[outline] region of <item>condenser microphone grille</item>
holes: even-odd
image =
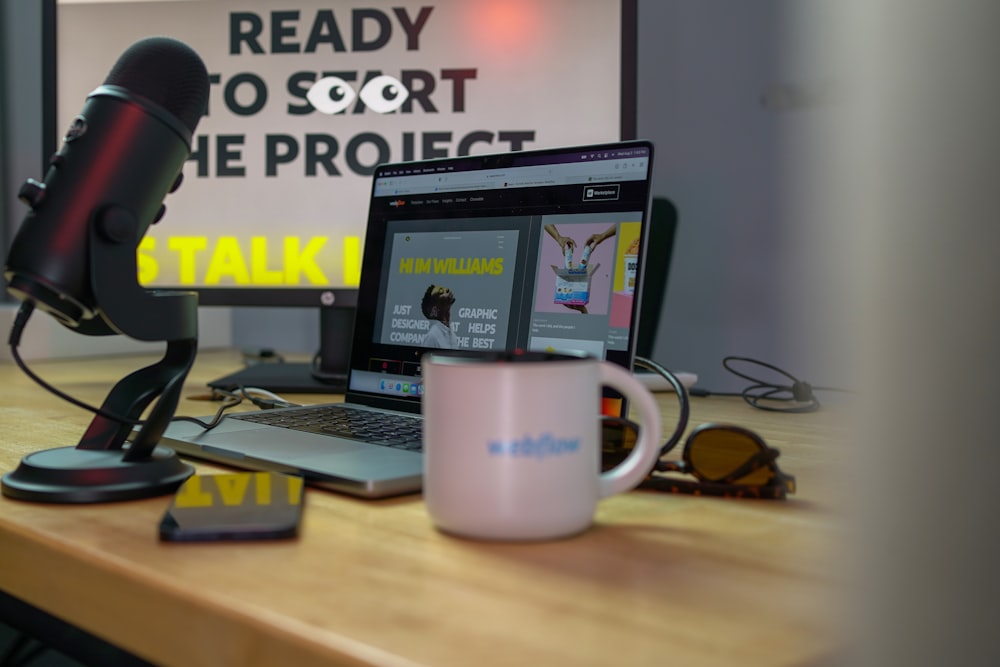
[[[193,133],[197,124],[207,107],[209,88],[208,74],[205,64],[195,51],[182,42],[166,37],[151,37],[139,41],[128,48],[119,58],[104,81],[105,85],[119,86],[158,104],[177,118]]]

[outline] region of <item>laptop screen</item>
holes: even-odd
[[[650,189],[652,144],[640,141],[571,148],[382,165],[375,171],[363,261],[348,390],[354,400],[418,411],[421,392],[420,357],[428,350],[442,348],[489,351],[521,349],[581,352],[631,367]]]

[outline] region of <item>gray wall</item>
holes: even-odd
[[[0,227],[0,247],[6,257],[6,235],[23,218],[26,208],[15,198],[21,183],[29,176],[37,178],[41,177],[42,143],[41,100],[42,96],[41,29],[41,4],[35,0],[7,0],[0,4],[0,52],[2,56],[2,66],[0,99],[2,119],[0,125],[0,177],[0,210],[3,216],[3,223]]]
[[[850,381],[841,360],[845,353],[839,333],[846,307],[836,297],[843,267],[852,263],[849,255],[838,256],[847,242],[828,228],[829,222],[812,190],[821,181],[825,158],[817,148],[831,128],[837,75],[826,43],[837,5],[817,0],[773,0],[750,2],[723,0],[639,0],[639,134],[654,140],[657,146],[655,194],[672,198],[678,209],[680,223],[654,357],[669,367],[698,373],[703,388],[720,391],[742,389],[747,383],[724,370],[720,362],[727,355],[750,356],[779,366],[816,385],[843,385]]]
[[[775,288],[779,242],[777,117],[760,106],[761,92],[778,78],[779,14],[776,2],[737,3],[724,0],[639,0],[639,134],[656,142],[654,194],[671,198],[679,212],[675,249],[655,352],[657,360],[671,368],[696,372],[705,388],[722,389],[729,383],[720,361],[727,354],[753,355],[773,362],[783,358]]]

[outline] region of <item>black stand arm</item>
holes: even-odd
[[[133,421],[138,421],[147,407],[159,396],[143,425],[132,439],[132,443],[124,456],[124,460],[135,461],[149,457],[174,414],[185,378],[195,358],[197,345],[195,340],[168,341],[165,357],[154,365],[135,371],[118,382],[111,391],[101,406],[102,411]],[[81,449],[121,449],[132,430],[130,424],[97,415],[93,420],[77,446]]]

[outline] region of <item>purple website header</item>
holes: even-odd
[[[649,157],[651,152],[647,145],[600,145],[563,151],[559,149],[497,155],[472,156],[390,165],[380,168],[379,176],[400,176],[494,169],[500,167],[519,167],[555,164],[580,163]]]

